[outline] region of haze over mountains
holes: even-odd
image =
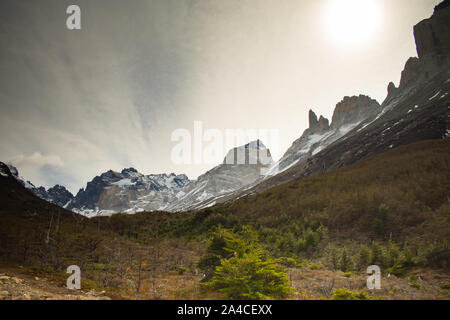
[[[314,111],[309,110],[309,126],[276,163],[271,159],[269,150],[259,140],[229,151],[228,157],[239,149],[243,150],[247,158],[269,155],[265,162],[230,163],[225,161],[199,177],[196,181],[190,181],[186,175],[165,174],[157,175],[143,175],[131,167],[120,172],[108,171],[94,178],[74,196],[63,187],[58,185],[47,190],[42,187],[38,188],[19,176],[16,168],[0,163],[1,175],[12,176],[38,197],[87,216],[108,215],[119,212],[132,213],[140,211],[181,211],[194,210],[230,201],[265,190],[271,187],[290,180],[350,164],[374,154],[420,140],[445,138],[449,137],[448,112],[450,101],[450,8],[447,1],[436,8],[432,17],[421,22],[413,28],[419,58],[411,58],[406,62],[398,89],[393,83],[389,83],[387,97],[381,104],[365,95],[346,97],[336,105],[331,123],[322,116],[318,118]]]

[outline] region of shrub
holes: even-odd
[[[348,256],[346,248],[344,248],[340,262],[340,268],[343,272],[347,272],[353,269],[353,263],[350,257]]]
[[[406,267],[402,264],[397,264],[391,267],[386,270],[387,272],[388,273],[396,276],[400,276],[404,275],[406,271]]]
[[[427,262],[429,266],[436,267],[440,267],[444,268],[448,266],[450,266],[450,249],[448,246],[447,242],[444,241],[443,243],[433,245],[427,254],[426,257]]]
[[[352,273],[350,272],[344,272],[343,275],[344,277],[349,278],[350,278]]]
[[[368,295],[364,292],[363,291],[359,291],[353,292],[347,289],[335,289],[333,293],[333,299],[336,300],[374,300],[374,298]]]
[[[448,280],[447,282],[441,285],[440,288],[446,290],[450,290],[450,283]]]
[[[286,257],[281,257],[277,259],[276,258],[276,262],[281,265],[290,268],[299,267],[299,265],[295,259]]]
[[[421,287],[421,285],[419,283],[415,282],[411,282],[407,284],[409,285],[409,286],[416,289],[420,289]]]

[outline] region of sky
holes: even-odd
[[[430,16],[440,0],[366,0],[376,7],[360,8],[354,12],[342,3],[350,0],[87,0],[1,0],[0,8],[0,161],[14,164],[24,178],[44,187],[62,184],[75,193],[95,176],[110,169],[117,171],[132,166],[143,174],[170,173],[185,173],[193,180],[216,164],[210,163],[177,164],[172,160],[171,151],[177,143],[171,140],[173,131],[184,128],[193,134],[195,121],[201,121],[203,129],[236,129],[278,130],[278,140],[272,145],[265,141],[276,161],[308,126],[308,109],[331,119],[335,105],[345,96],[367,94],[381,103],[386,96],[389,81],[398,84],[404,65],[409,57],[417,56],[413,35],[413,25]],[[67,8],[72,3],[81,8],[81,30],[68,30],[66,26]]]

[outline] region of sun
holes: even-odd
[[[369,41],[374,37],[381,26],[382,15],[380,6],[377,0],[329,0],[324,9],[324,24],[325,30],[334,42],[340,46],[347,47],[353,47]]]

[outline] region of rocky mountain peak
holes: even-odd
[[[243,146],[245,150],[246,149],[251,149],[260,150],[267,149],[263,142],[259,139],[256,140],[251,142]]]
[[[450,38],[449,34],[450,30],[450,1],[447,0],[435,7],[433,16],[430,18],[422,21],[415,26],[414,27],[414,33],[417,51],[419,59],[433,59],[437,65],[442,65],[442,63],[448,62],[448,57],[444,57],[445,53],[449,53],[450,43]]]
[[[388,90],[388,95],[390,95],[394,94],[394,93],[397,89],[397,88],[393,82],[390,82],[388,85],[387,92]]]
[[[129,167],[131,168],[124,168],[121,172],[122,174],[127,173],[136,173],[138,172],[135,168]]]
[[[312,134],[313,133],[322,133],[328,131],[330,127],[329,126],[329,120],[325,118],[321,115],[319,119],[318,120],[317,116],[313,110],[309,110],[309,125],[308,132]]]
[[[414,26],[414,35],[418,57],[413,57],[408,59],[402,72],[398,90],[391,90],[388,87],[388,95],[383,103],[383,107],[390,103],[394,98],[416,86],[425,82],[432,78],[443,70],[447,69],[450,64],[450,0],[446,0],[434,8],[434,14],[428,19],[426,19]]]
[[[358,95],[360,96],[344,97],[342,101],[337,104],[334,111],[331,126],[331,128],[335,129],[347,124],[353,124],[361,121],[371,116],[380,112],[381,107],[379,103],[375,100],[365,95]]]
[[[314,111],[310,109],[309,112],[309,128],[314,128],[318,126],[318,120],[317,116]]]
[[[239,147],[234,148],[229,150],[223,161],[223,165],[267,165],[272,164],[273,160],[271,156],[270,150],[266,148],[266,147],[262,141],[258,139],[247,144]]]
[[[442,2],[439,5],[435,6],[434,10],[434,14],[435,13],[440,10],[441,10],[450,6],[450,0],[446,0]]]
[[[72,193],[67,190],[64,186],[59,185],[55,185],[55,186],[48,189],[47,192],[48,197],[53,200],[51,202],[61,206],[64,206],[70,202],[73,198],[74,197]]]
[[[4,164],[8,169],[11,174],[16,177],[20,176],[19,175],[17,168],[10,164]]]
[[[56,185],[52,187],[47,190],[43,186],[37,187],[29,181],[20,176],[17,168],[10,164],[7,164],[0,162],[0,175],[5,177],[9,176],[15,179],[27,189],[35,195],[40,198],[58,205],[63,206],[67,204],[74,196],[64,187],[60,185]]]
[[[417,81],[417,80],[421,75],[423,70],[422,65],[418,58],[414,57],[412,57],[407,60],[404,69],[401,74],[400,87],[400,88],[404,88],[412,84]]]

